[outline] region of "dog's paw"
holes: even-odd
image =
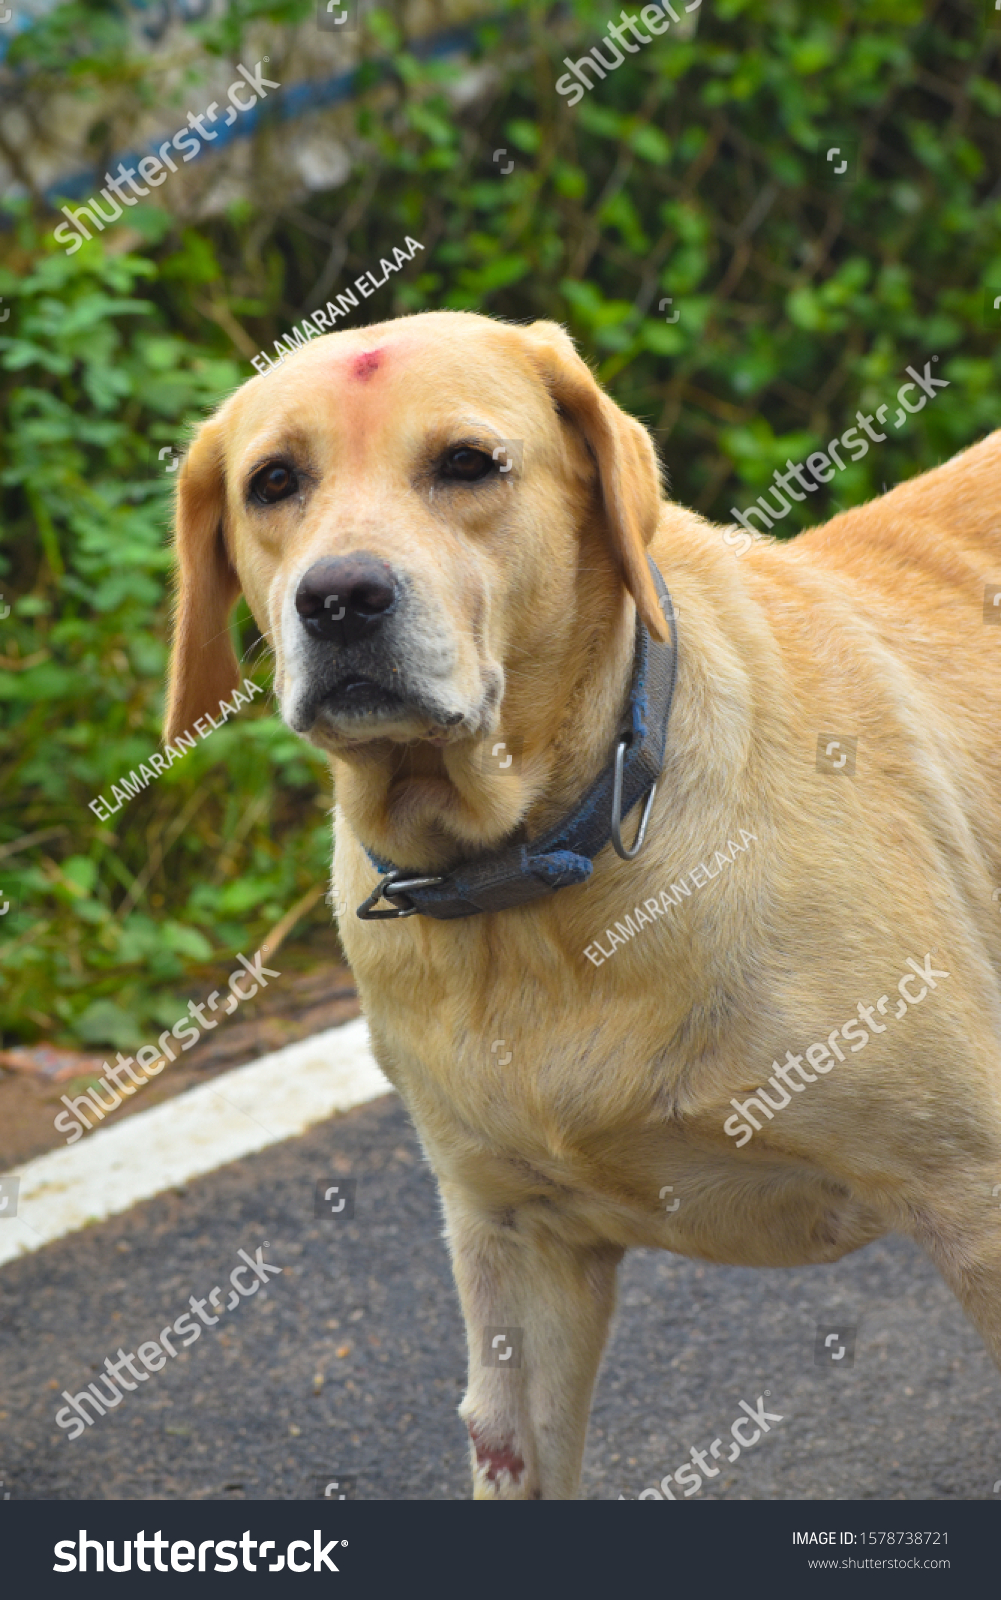
[[[488,1471],[477,1467],[473,1475],[473,1500],[515,1500],[542,1499],[541,1488],[530,1486],[523,1470],[519,1475],[503,1468],[492,1474]]]

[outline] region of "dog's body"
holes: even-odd
[[[465,314],[439,313],[322,339],[275,374],[252,380],[201,433],[180,486],[181,601],[170,730],[187,727],[234,675],[224,621],[240,584],[277,653],[276,683],[287,720],[332,753],[337,795],[335,877],[343,943],[356,975],[379,1063],[404,1096],[439,1181],[471,1355],[464,1414],[471,1434],[478,1497],[561,1498],[575,1494],[591,1396],[624,1249],[652,1245],[713,1261],[774,1266],[831,1261],[894,1228],[927,1248],[1001,1364],[1001,1217],[990,1191],[1001,1179],[1001,883],[1001,629],[984,626],[984,584],[1001,578],[1001,432],[931,473],[784,546],[761,540],[739,558],[703,518],[661,501],[652,451],[643,431],[602,396],[558,328],[513,329]],[[667,633],[644,562],[646,548],[666,580],[680,616],[677,687],[664,766],[642,854],[630,863],[602,850],[590,881],[526,906],[458,919],[359,920],[354,912],[379,880],[364,847],[408,869],[433,873],[559,820],[609,761],[631,672],[636,609],[657,638]],[[754,1131],[735,1143],[733,1105],[756,1095],[778,1062],[829,1036],[865,1005],[871,1022]],[[596,963],[584,950],[719,850],[730,864]],[[524,466],[507,479],[450,475],[495,439],[524,441]],[[323,576],[358,595],[355,634],[317,611]],[[856,775],[816,770],[819,736],[858,740]],[[485,1329],[523,1329],[520,1368],[485,1364]],[[496,737],[523,751],[519,772],[485,772],[474,755]],[[246,487],[270,468],[296,481],[261,509]],[[368,674],[350,682],[332,660]],[[363,552],[363,577],[344,563]]]

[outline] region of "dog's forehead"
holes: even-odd
[[[395,425],[425,432],[444,417],[467,413],[472,417],[493,402],[508,414],[550,410],[547,396],[517,330],[490,325],[445,337],[441,328],[415,328],[415,318],[406,325],[388,323],[367,330],[330,335],[307,346],[287,362],[250,381],[235,399],[237,432],[250,449],[252,440],[277,429],[298,434],[329,433],[358,449]]]

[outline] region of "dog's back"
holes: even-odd
[[[884,781],[916,789],[910,798],[928,815],[940,815],[942,827],[933,827],[970,914],[1001,973],[1001,896],[991,897],[1001,883],[1001,597],[1001,430],[938,468],[781,546],[763,542],[749,558],[763,578],[777,584],[787,624],[799,631],[802,651],[814,654],[810,669],[802,659],[803,679],[841,688],[842,725],[829,731],[858,735],[858,781],[863,784],[878,768]],[[956,825],[956,808],[962,813],[970,849],[964,851]],[[871,651],[880,658],[874,674],[860,667]],[[791,619],[798,602],[806,606],[801,616]]]
[[[941,582],[960,589],[992,577],[1001,581],[1001,429],[938,467],[901,484],[882,497],[838,516],[829,522],[800,536],[796,544],[814,550],[819,559],[831,554],[840,570],[855,570],[868,583],[878,582],[876,570],[865,564],[856,565],[856,557],[885,550],[899,565],[901,558],[938,575]]]

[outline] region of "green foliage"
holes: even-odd
[[[987,290],[1001,293],[999,32],[985,28],[983,5],[915,0],[703,0],[694,37],[671,30],[638,50],[572,108],[554,90],[564,64],[598,42],[618,8],[575,0],[570,17],[529,0],[483,22],[472,60],[425,60],[391,6],[367,17],[360,93],[342,115],[355,169],[342,189],[293,201],[261,185],[220,218],[179,224],[152,205],[132,213],[131,252],[119,249],[116,228],[69,258],[41,239],[42,212],[23,213],[0,245],[0,291],[12,317],[0,327],[2,542],[0,582],[14,611],[0,626],[0,846],[27,833],[63,830],[0,863],[0,885],[19,899],[0,932],[0,1025],[23,1038],[41,1030],[98,1043],[135,1039],[145,1018],[171,1019],[206,963],[254,945],[290,904],[324,876],[329,849],[326,768],[257,701],[101,827],[86,803],[158,746],[169,607],[168,507],[162,483],[147,476],[150,448],[181,441],[189,427],[250,371],[240,355],[266,347],[312,307],[330,259],[340,288],[410,233],[426,247],[352,322],[445,306],[565,322],[620,403],[654,428],[677,498],[723,522],[762,491],[774,467],[803,457],[894,396],[906,369],[937,357],[950,388],[778,524],[783,535],[930,467],[997,425],[998,332],[986,319]],[[157,83],[137,65],[114,9],[94,3],[63,6],[11,46],[20,76],[94,95],[94,148],[100,148],[101,86],[149,104]],[[241,60],[246,27],[272,28],[276,63],[287,26],[312,14],[306,0],[237,0],[222,19],[197,25],[206,52]],[[838,188],[823,161],[827,147],[847,142],[858,150],[857,180]],[[245,648],[258,639],[243,607],[234,625]],[[503,147],[515,166],[505,176],[491,157]],[[492,74],[464,93],[470,67]]]
[[[159,274],[148,258],[110,255],[97,240],[73,256],[37,254],[30,228],[22,223],[19,248],[33,258],[33,271],[2,279],[12,330],[0,343],[8,411],[3,447],[4,530],[0,574],[12,613],[0,626],[0,776],[5,840],[61,828],[49,844],[0,860],[0,884],[14,903],[3,919],[1,1018],[6,1029],[52,1032],[87,1042],[136,1043],[148,1019],[175,1017],[191,971],[240,949],[251,951],[297,896],[325,874],[330,834],[311,804],[327,770],[256,700],[101,825],[87,804],[160,747],[169,571],[167,479],[149,474],[160,441],[183,445],[187,422],[232,389],[243,377],[239,364],[173,335],[153,304],[131,292]],[[267,686],[267,666],[244,669]]]

